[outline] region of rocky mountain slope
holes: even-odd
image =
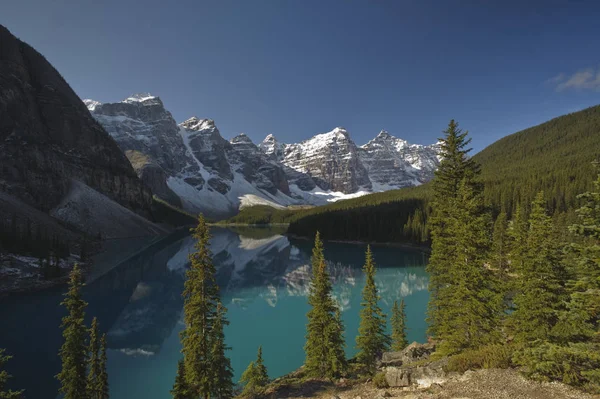
[[[74,215],[65,211],[65,200],[73,191],[75,186],[86,190],[87,198],[93,196],[105,205],[104,214],[111,216],[110,208],[122,208],[134,215],[150,216],[152,193],[140,180],[125,155],[97,121],[59,73],[40,53],[14,36],[4,27],[0,26],[0,191],[25,205],[43,212],[68,223],[64,216],[81,220],[91,215],[85,214]],[[12,218],[22,225],[29,216],[17,215],[12,211],[0,208],[0,218],[3,224]],[[149,221],[138,230],[134,234],[146,233],[151,234],[157,232]],[[72,212],[83,211],[76,203],[79,197],[72,195],[69,199]],[[85,229],[95,234],[94,227],[86,223]],[[88,209],[88,213],[96,210]]]
[[[243,206],[261,204],[277,207],[308,204],[319,205],[340,199],[356,197],[367,193],[421,184],[431,178],[438,163],[436,146],[411,145],[384,132],[362,147],[358,147],[344,128],[339,127],[296,144],[280,144],[273,135],[268,135],[262,143],[256,145],[243,133],[228,141],[222,137],[213,120],[193,117],[178,125],[159,98],[148,94],[137,94],[117,103],[103,104],[93,100],[84,100],[86,106],[111,135],[131,161],[141,179],[160,197],[191,212],[203,212],[211,217],[220,218],[233,215]]]

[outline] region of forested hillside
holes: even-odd
[[[474,160],[481,165],[485,204],[492,208],[494,215],[504,209],[510,217],[519,202],[528,207],[538,191],[543,190],[548,210],[557,217],[569,214],[576,208],[577,194],[590,189],[595,175],[592,163],[600,157],[600,105],[559,117],[542,124],[508,136],[496,142],[474,156]],[[370,241],[404,241],[423,242],[429,240],[425,224],[429,209],[430,188],[429,184],[415,188],[398,190],[374,194],[296,213],[286,219],[290,222],[289,233],[310,236],[318,229],[325,239],[363,240]]]

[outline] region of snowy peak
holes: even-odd
[[[83,101],[89,111],[94,111],[97,106],[101,105],[103,104],[99,102],[91,99],[84,99]]]
[[[240,133],[240,134],[236,136],[230,140],[230,143],[236,145],[234,144],[239,144],[241,143],[246,144],[250,144],[254,146],[254,144],[250,138],[244,133]]]
[[[153,96],[149,93],[139,93],[131,96],[127,98],[122,101],[124,103],[145,103],[160,102],[161,105],[163,103],[162,102],[159,97]]]
[[[210,129],[216,129],[214,120],[210,119],[200,119],[194,116],[178,125],[188,130],[197,131],[205,130]]]

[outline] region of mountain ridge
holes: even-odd
[[[223,137],[213,119],[192,117],[180,123],[176,122],[159,97],[146,93],[133,95],[117,103],[102,103],[88,99],[82,100],[91,113],[105,128],[125,153],[131,155],[133,150],[149,158],[146,164],[135,163],[137,173],[159,197],[188,211],[204,213],[211,217],[222,218],[231,216],[244,206],[260,204],[278,207],[292,205],[320,205],[340,199],[349,198],[377,191],[421,184],[429,180],[437,164],[436,146],[411,145],[388,134],[389,138],[405,143],[395,156],[391,164],[385,157],[372,157],[378,150],[369,150],[368,144],[357,146],[346,129],[339,126],[328,132],[318,134],[299,143],[279,143],[271,133],[260,143],[256,144],[243,132],[228,140]],[[374,188],[365,164],[373,171],[385,166],[386,172],[377,177]],[[392,179],[392,174],[404,174],[404,179]]]

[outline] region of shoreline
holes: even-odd
[[[328,239],[321,239],[325,242],[337,243],[346,244],[363,245],[382,246],[396,248],[402,248],[419,250],[426,253],[431,254],[431,247],[425,245],[421,245],[412,243],[402,242],[404,243],[396,242],[384,242],[370,241],[350,240]],[[312,240],[312,238],[286,233],[286,236],[295,239],[310,241]]]

